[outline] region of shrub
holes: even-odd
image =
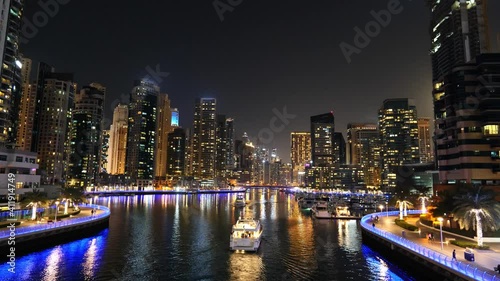
[[[402,220],[396,219],[395,221],[396,225],[397,225],[410,231],[414,231],[418,230],[418,227],[414,225],[408,223],[404,220]]]
[[[484,245],[480,247],[474,242],[461,240],[451,240],[450,243],[457,246],[464,248],[474,248],[484,250],[488,250],[489,248],[489,246],[484,246]]]

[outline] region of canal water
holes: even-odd
[[[97,199],[95,203],[108,206],[112,213],[108,228],[95,235],[16,257],[16,274],[9,273],[7,264],[0,265],[0,280],[177,280],[418,280],[410,274],[362,243],[359,221],[314,220],[308,212],[299,209],[293,196],[281,192],[262,189],[248,191],[245,196],[250,203],[246,208],[234,208],[233,203],[237,194],[163,195],[153,195],[106,197]],[[262,221],[264,229],[262,246],[257,253],[234,253],[229,251],[229,234],[242,209]]]

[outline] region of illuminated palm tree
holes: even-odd
[[[417,199],[421,201],[422,208],[421,211],[422,209],[422,214],[426,214],[427,210],[426,211],[425,201],[427,201],[430,199],[426,196],[421,196]]]
[[[483,190],[481,186],[477,187],[474,187],[472,191],[462,195],[453,197],[456,199],[455,207],[453,211],[454,215],[454,220],[458,222],[461,228],[468,230],[471,228],[476,230],[477,240],[478,246],[483,246],[483,229],[490,229],[493,231],[499,228],[500,216],[500,203],[495,200],[495,196],[493,192]]]
[[[37,189],[33,189],[33,192],[28,193],[24,194],[27,196],[22,200],[22,205],[25,207],[32,207],[32,215],[31,219],[36,221],[37,208],[45,206],[49,200],[48,199],[46,195],[46,193],[41,192]]]
[[[62,202],[66,203],[65,204],[65,207],[64,214],[68,214],[68,207],[70,203],[74,203],[73,204],[76,210],[78,210],[78,205],[76,204],[87,202],[87,200],[82,190],[78,188],[66,188],[61,190],[61,197],[63,197]]]
[[[407,216],[407,209],[408,207],[412,207],[413,205],[412,203],[406,200],[397,200],[396,205],[397,208],[398,206],[400,210],[399,217],[400,215],[400,220],[403,220],[403,216]]]

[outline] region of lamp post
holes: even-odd
[[[441,250],[443,250],[443,241],[442,226],[443,218],[441,217],[439,217],[438,220],[440,224],[440,234],[441,246]]]
[[[60,202],[58,201],[55,202],[56,207],[55,218],[55,222],[57,222],[57,216],[58,210],[58,206]]]
[[[386,208],[386,217],[388,217],[388,202],[385,202]]]
[[[383,212],[383,205],[379,205],[380,211]]]

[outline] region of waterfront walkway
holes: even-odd
[[[48,223],[46,220],[40,223],[36,221],[29,221],[31,220],[21,221],[20,225],[15,226],[15,234],[18,235],[47,231],[48,230],[52,230],[56,228],[61,228],[74,225],[82,224],[93,221],[109,217],[110,213],[109,209],[105,207],[98,205],[80,205],[80,213],[76,215],[56,221]],[[11,235],[11,231],[7,228],[2,228],[0,231],[0,240],[7,239]],[[93,214],[91,212],[92,208],[97,211]]]
[[[394,220],[398,217],[399,211],[385,212],[371,214],[379,217],[379,221],[375,222],[371,220],[371,215],[363,217],[361,223],[365,229],[394,242],[401,245],[411,251],[424,256],[437,262],[443,266],[470,277],[473,280],[500,280],[500,275],[492,269],[500,263],[500,243],[486,243],[484,244],[490,246],[490,250],[480,250],[474,249],[474,255],[475,261],[467,261],[464,257],[464,249],[455,245],[446,242],[450,239],[461,239],[459,236],[443,232],[443,250],[441,250],[440,231],[418,224],[418,218],[409,217],[406,222],[419,226],[419,231],[413,232],[405,229],[395,224]],[[430,243],[426,236],[431,231],[434,235],[434,241]],[[452,260],[452,253],[455,248],[457,261]],[[411,213],[418,214],[420,211],[412,211]],[[375,223],[375,227],[372,227],[372,223]],[[405,232],[403,238],[403,230]]]

